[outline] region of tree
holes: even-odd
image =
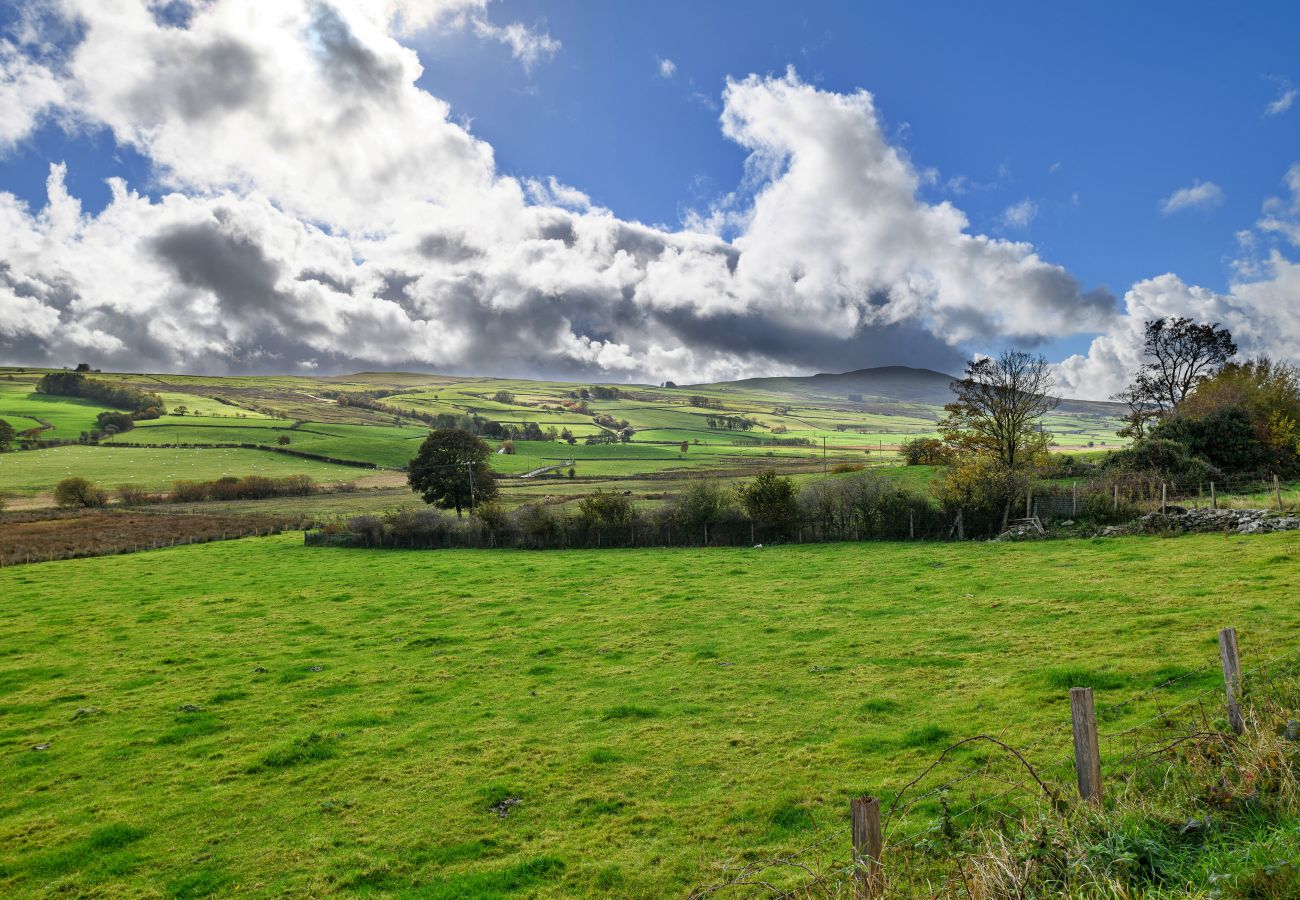
[[[408,466],[408,482],[414,492],[420,493],[425,502],[447,508],[454,508],[460,518],[463,509],[496,498],[498,492],[494,474],[488,464],[491,448],[479,438],[469,432],[457,429],[439,429],[430,433]]]
[[[0,418],[0,452],[5,452],[11,449],[16,434],[14,428],[6,421]]]
[[[680,453],[684,455],[688,452],[690,446],[688,441],[684,440],[680,444],[679,449]]]
[[[54,499],[57,506],[67,508],[94,508],[106,506],[108,499],[107,493],[84,478],[78,477],[65,478],[57,484],[54,491]]]
[[[1111,396],[1112,400],[1125,404],[1127,411],[1122,417],[1124,426],[1117,431],[1118,436],[1141,441],[1146,435],[1149,422],[1158,417],[1159,407],[1143,388],[1136,385],[1132,385]]]
[[[1132,388],[1162,411],[1176,408],[1199,384],[1219,371],[1238,352],[1230,332],[1218,324],[1199,324],[1182,316],[1146,321],[1143,351],[1146,361],[1137,374]]]
[[[736,493],[741,506],[749,520],[760,523],[786,524],[793,521],[797,515],[796,490],[792,480],[778,475],[774,470],[769,469],[762,472],[751,481],[740,486]]]
[[[507,390],[499,390],[494,394],[493,399],[495,402],[507,405],[511,405],[515,403],[515,395],[511,392]]]
[[[1050,434],[1042,430],[1038,420],[1059,405],[1059,399],[1051,395],[1054,383],[1045,357],[1016,350],[1007,350],[996,357],[987,357],[968,362],[964,378],[951,384],[958,399],[944,407],[948,415],[938,423],[944,441],[955,450],[992,457],[1011,470],[1025,465],[1050,444]]]
[[[948,447],[940,440],[933,438],[916,438],[903,443],[899,448],[898,452],[908,466],[919,465],[945,465],[951,462],[952,454]]]
[[[281,446],[286,446],[291,443],[291,439],[289,435],[282,434],[277,437],[277,444]]]
[[[629,525],[636,515],[629,495],[618,493],[608,493],[598,490],[579,502],[579,516],[588,527],[617,527]]]

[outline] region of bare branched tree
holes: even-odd
[[[948,415],[938,425],[945,442],[959,450],[971,451],[992,456],[1005,466],[1014,468],[1028,463],[1034,454],[1049,445],[1051,436],[1041,429],[1040,419],[1060,403],[1053,395],[1054,381],[1047,360],[1042,356],[1016,350],[1008,350],[995,357],[974,360],[967,364],[964,378],[951,384],[957,399],[944,407]]]
[[[1163,412],[1176,408],[1201,382],[1217,373],[1227,361],[1237,353],[1237,348],[1228,329],[1217,324],[1199,323],[1183,317],[1169,317],[1145,322],[1144,355],[1147,361],[1138,372],[1131,390]]]

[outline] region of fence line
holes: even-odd
[[[1060,724],[1020,749],[989,735],[973,735],[949,745],[915,777],[894,793],[878,844],[863,839],[859,823],[864,798],[853,799],[851,820],[820,836],[804,850],[750,863],[738,870],[722,866],[723,880],[692,892],[691,897],[713,896],[732,889],[761,887],[774,897],[839,896],[850,890],[855,898],[886,897],[891,874],[898,874],[914,862],[912,854],[927,854],[926,842],[942,831],[946,840],[955,836],[958,824],[991,805],[1026,792],[1046,798],[1048,807],[1065,816],[1073,808],[1052,780],[1067,771],[1077,776],[1086,759],[1060,760],[1055,753],[1067,727],[1077,743],[1080,736],[1097,748],[1134,736],[1134,750],[1101,762],[1095,800],[1100,805],[1106,776],[1124,786],[1135,779],[1142,764],[1155,761],[1166,772],[1173,761],[1157,762],[1175,748],[1194,743],[1231,745],[1239,743],[1229,711],[1234,699],[1246,704],[1254,693],[1240,694],[1242,686],[1273,685],[1282,672],[1293,677],[1300,648],[1284,637],[1250,647],[1257,653],[1286,644],[1287,648],[1247,668],[1235,668],[1226,658],[1213,660],[1115,703],[1096,709],[1104,717],[1130,708],[1155,694],[1203,676],[1217,665],[1223,669],[1223,682],[1203,689],[1131,727],[1115,732],[1097,732],[1095,717],[1091,722],[1075,717]],[[988,740],[999,746],[999,752],[978,767],[902,802],[908,793],[934,774],[957,748]],[[998,781],[1002,789],[952,810],[943,797],[955,787],[974,778]],[[909,835],[898,836],[898,826],[922,801],[940,795],[943,815]],[[850,862],[834,861],[818,865],[808,859],[808,852],[834,846],[850,849]],[[1200,704],[1200,720],[1174,736],[1169,731],[1174,714]],[[804,872],[808,880],[793,886],[765,871],[776,868]],[[1053,744],[1045,765],[1034,766],[1029,754],[1046,744]],[[1010,760],[1016,764],[1018,773],[1004,778],[993,771],[998,763]],[[1153,733],[1151,741],[1138,739],[1151,725],[1164,726],[1164,734]],[[1235,629],[1222,629],[1221,646],[1235,642]],[[1088,785],[1080,778],[1081,800],[1086,802]],[[1212,705],[1214,714],[1205,705],[1211,694],[1219,695]],[[878,880],[868,874],[878,866],[882,874]],[[1011,804],[1017,815],[1024,815],[1021,806]],[[953,856],[960,868],[962,856]]]

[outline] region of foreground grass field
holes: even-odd
[[[988,730],[1023,746],[1068,720],[1067,687],[1092,682],[1103,705],[1215,661],[1215,629],[1235,623],[1248,664],[1268,642],[1295,640],[1300,614],[1291,593],[1300,576],[1296,536],[1124,539],[1007,545],[854,544],[739,550],[559,552],[410,552],[307,549],[293,535],[0,570],[0,891],[7,896],[395,895],[407,897],[677,895],[713,878],[715,862],[794,848],[843,819],[850,794],[897,790],[954,738]],[[1212,670],[1151,697],[1164,705],[1215,684]],[[1107,723],[1115,729],[1151,710],[1137,703]],[[1293,842],[1278,840],[1268,855],[1294,853]]]

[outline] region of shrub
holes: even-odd
[[[939,499],[949,517],[961,513],[964,533],[967,537],[992,535],[1000,532],[1017,500],[1024,496],[1031,479],[1031,472],[1023,468],[1010,468],[991,456],[979,454],[969,454],[958,458],[952,465],[938,492]]]
[[[762,472],[751,481],[740,486],[735,493],[747,517],[753,522],[787,525],[797,523],[798,515],[795,486],[791,478],[779,476],[773,469]]]
[[[830,474],[844,474],[863,471],[866,467],[861,463],[841,462],[834,465],[830,469]]]
[[[1167,440],[1184,446],[1190,456],[1203,459],[1224,473],[1253,473],[1279,462],[1275,448],[1260,437],[1246,410],[1239,407],[1229,407],[1212,411],[1202,416],[1174,415],[1161,420],[1151,429],[1150,438],[1154,440]],[[1294,458],[1294,453],[1286,453],[1289,457]]]
[[[435,509],[422,508],[400,510],[387,515],[384,524],[393,536],[404,541],[431,542],[441,537],[453,528],[454,520],[447,514]]]
[[[1222,473],[1207,461],[1193,456],[1187,446],[1175,441],[1159,438],[1147,438],[1135,442],[1129,447],[1120,450],[1108,457],[1104,464],[1104,468],[1124,472],[1153,472],[1168,478],[1194,482],[1207,481],[1222,477]]]
[[[632,522],[634,517],[634,509],[630,497],[617,493],[609,493],[599,491],[582,499],[578,504],[580,520],[588,527],[626,526]]]
[[[367,514],[351,517],[345,521],[348,531],[361,537],[370,545],[381,545],[384,534],[383,522],[378,516]]]
[[[938,528],[940,514],[926,498],[905,491],[892,482],[872,473],[865,472],[847,478],[816,481],[804,487],[798,497],[800,514],[805,521],[830,528],[854,531],[861,537],[870,539],[905,538],[914,531],[919,536],[929,535]]]
[[[107,492],[81,477],[71,477],[61,481],[55,486],[54,495],[56,505],[66,508],[97,508],[105,506],[108,501]]]
[[[515,526],[522,534],[540,541],[546,541],[551,539],[560,532],[561,524],[553,510],[543,504],[536,503],[522,505],[514,512],[514,520]]]
[[[716,478],[704,478],[690,482],[668,505],[669,514],[674,521],[687,525],[708,525],[739,518],[739,512],[733,504],[734,495],[729,487]]]
[[[473,514],[488,532],[495,535],[501,534],[509,527],[510,519],[508,512],[499,501],[494,500],[477,505]]]
[[[513,439],[507,439],[501,443],[500,450],[506,455],[514,455],[516,452],[516,446]]]
[[[279,435],[277,438],[277,444],[280,446],[286,446],[291,443],[291,439],[289,435]]]
[[[141,505],[149,501],[150,495],[142,488],[136,485],[124,484],[117,486],[115,490],[120,504],[124,506],[134,506]]]

